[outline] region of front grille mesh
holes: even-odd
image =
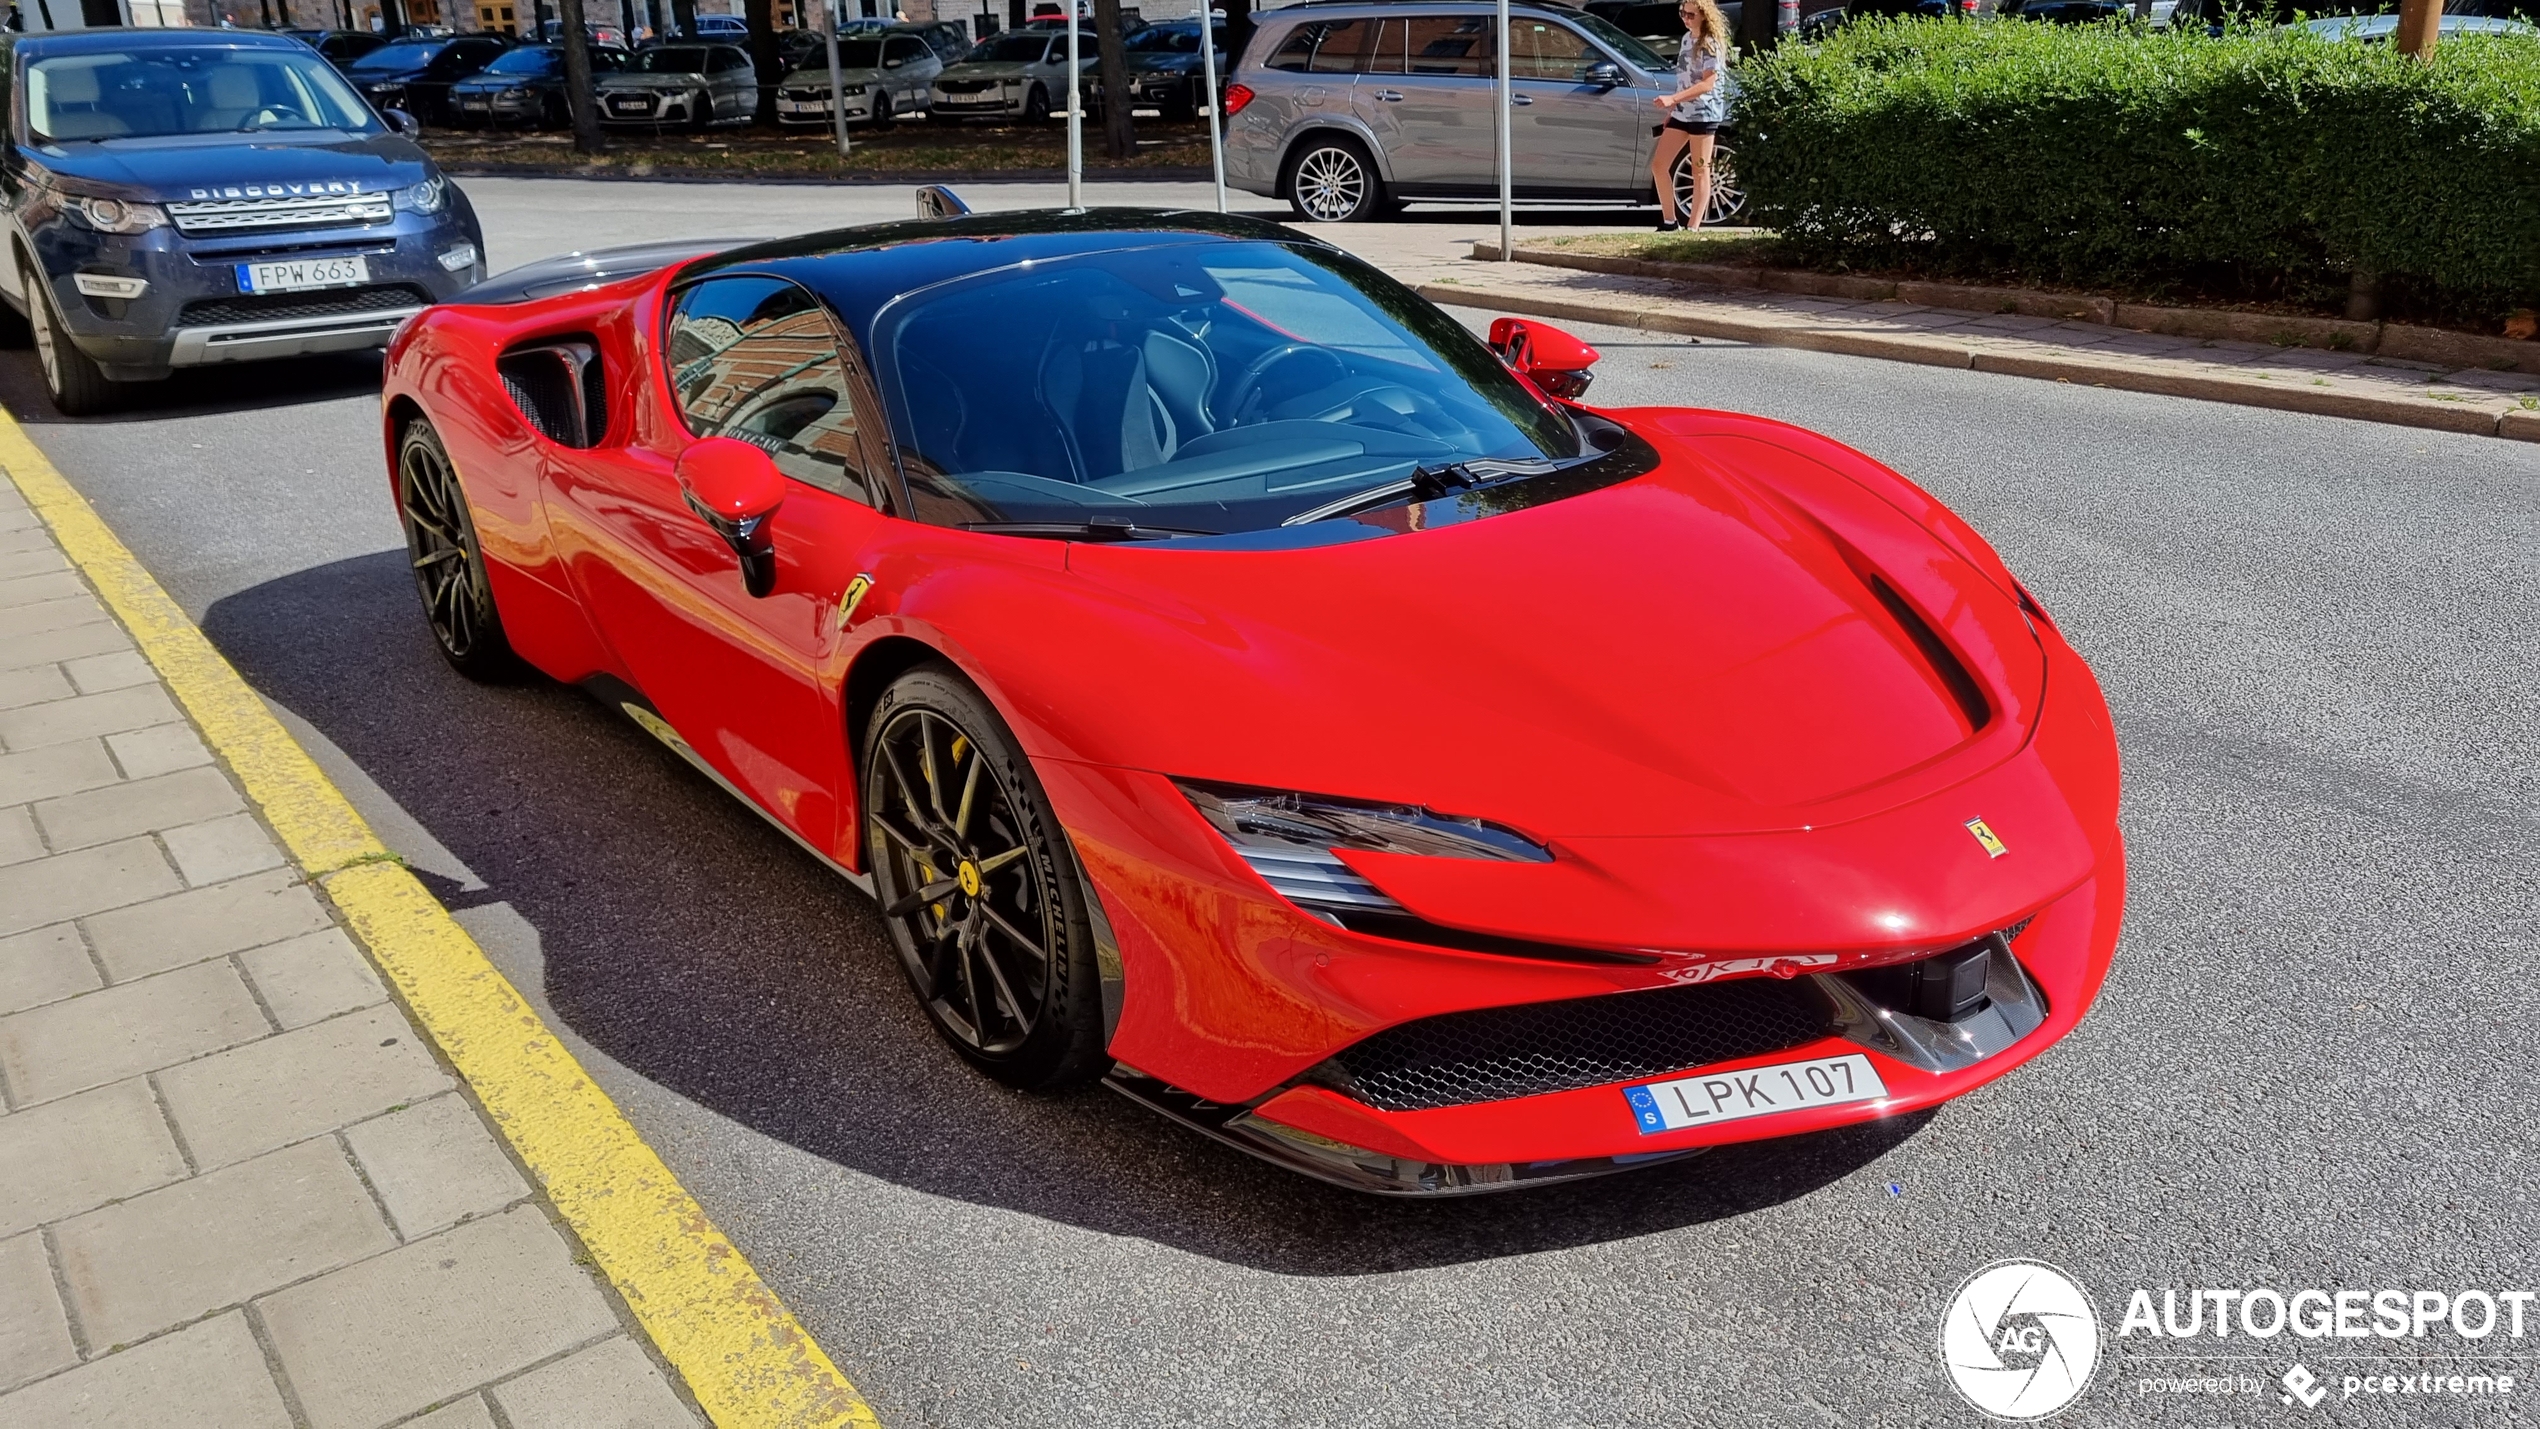
[[[171,202],[165,207],[180,233],[192,234],[278,227],[316,227],[384,223],[393,217],[391,197],[385,193],[344,196]]]
[[[1380,1111],[1406,1111],[1531,1096],[1673,1073],[1729,1060],[1783,1051],[1828,1036],[1829,1011],[1820,997],[1798,981],[1763,977],[1441,1015],[1395,1026],[1355,1044],[1318,1069],[1340,1089]]]
[[[246,294],[194,301],[183,306],[178,317],[179,325],[194,326],[322,318],[425,306],[432,300],[422,289],[405,283],[302,293]]]

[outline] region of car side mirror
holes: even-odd
[[[414,116],[402,109],[390,108],[382,112],[383,119],[399,134],[410,135],[418,132],[421,126]]]
[[[677,462],[676,475],[688,505],[737,555],[747,593],[758,598],[770,594],[775,586],[776,566],[771,520],[786,495],[784,481],[767,452],[751,444],[731,438],[706,438],[689,447]]]
[[[1618,88],[1626,82],[1621,66],[1611,61],[1601,61],[1589,66],[1584,77],[1584,83],[1606,89]]]
[[[1576,399],[1585,393],[1594,375],[1590,370],[1601,357],[1597,350],[1580,339],[1546,323],[1505,317],[1494,320],[1488,335],[1488,345],[1514,371],[1526,377],[1547,394],[1562,399]]]

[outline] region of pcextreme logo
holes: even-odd
[[[1945,1309],[1939,1339],[1940,1356],[1955,1389],[1975,1409],[1998,1420],[2031,1421],[2049,1418],[2073,1404],[2089,1386],[2100,1360],[2100,1327],[2090,1300],[2073,1279],[2054,1266],[2031,1260],[2006,1260],[1982,1267],[1961,1284]]]

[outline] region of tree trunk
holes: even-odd
[[[594,157],[603,151],[604,144],[597,113],[583,0],[560,0],[568,111],[577,153]]]
[[[776,81],[781,77],[782,65],[774,19],[774,0],[744,0],[744,15],[748,30],[748,48],[756,84],[754,124],[772,127],[776,122],[774,106]]]
[[[1223,0],[1226,26],[1224,43],[1227,63],[1221,67],[1220,77],[1221,86],[1241,58],[1255,27],[1252,20],[1250,0]],[[1208,102],[1213,106],[1218,101],[1212,96]]]
[[[1128,74],[1118,0],[1094,0],[1094,15],[1098,61],[1097,72],[1103,95],[1103,126],[1106,156],[1115,164],[1125,163],[1135,156],[1136,146],[1128,87]]]
[[[1778,42],[1778,0],[1743,0],[1738,18],[1733,27],[1735,51],[1744,54],[1759,54],[1773,49]]]
[[[696,35],[696,11],[695,0],[671,0],[672,27],[682,39],[693,39]]]

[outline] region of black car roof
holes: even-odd
[[[681,275],[682,284],[716,274],[761,273],[788,278],[815,292],[844,320],[858,344],[869,346],[875,316],[893,299],[944,282],[1025,262],[1168,244],[1261,241],[1326,246],[1323,241],[1270,221],[1202,211],[1103,208],[973,214],[946,220],[914,220],[827,231],[743,246],[698,262]]]

